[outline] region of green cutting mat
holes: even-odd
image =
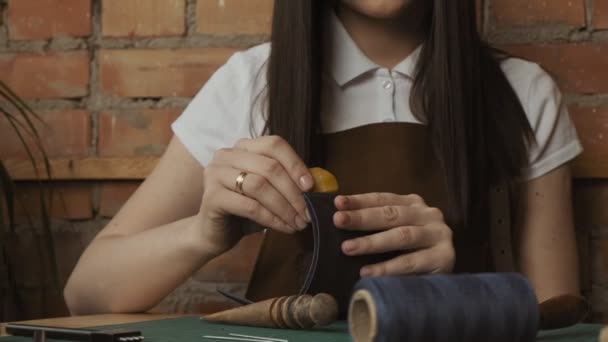
[[[146,342],[193,342],[220,341],[201,337],[205,335],[226,336],[230,333],[252,335],[265,337],[286,339],[290,342],[307,342],[311,341],[328,342],[351,342],[346,322],[340,322],[327,327],[308,331],[297,331],[222,325],[208,323],[195,317],[179,318],[121,325],[112,327],[128,328],[142,331]],[[553,342],[596,342],[601,325],[586,325],[582,324],[571,328],[541,333],[536,341]],[[0,342],[31,342],[31,339],[15,337],[1,337]]]

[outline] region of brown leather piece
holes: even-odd
[[[429,206],[438,208],[445,212],[447,207],[446,185],[440,174],[438,162],[433,151],[427,126],[413,123],[384,123],[360,127],[326,136],[327,160],[325,167],[337,177],[340,185],[340,193],[345,195],[378,192],[387,192],[406,195],[419,194]],[[455,268],[456,272],[480,272],[490,270],[489,247],[486,237],[478,235],[471,228],[466,231],[454,229],[454,243],[458,255]]]
[[[540,318],[540,328],[543,330],[547,330],[558,329],[577,324],[584,321],[590,312],[591,310],[590,303],[583,297],[576,295],[567,294],[551,298],[539,304]]]
[[[388,192],[400,194],[419,194],[429,206],[437,207],[445,211],[446,207],[445,183],[440,175],[438,165],[432,149],[427,127],[419,124],[405,123],[384,123],[359,127],[325,136],[326,156],[327,161],[323,166],[337,177],[340,187],[339,194],[358,194],[374,192]],[[310,253],[311,247],[311,236],[308,230],[296,235],[287,235],[267,230],[246,297],[255,301],[273,297],[298,293],[301,286],[302,272],[307,267],[302,267]],[[481,272],[493,270],[487,237],[470,230],[454,229],[454,243],[457,255],[456,272]]]
[[[255,302],[275,297],[298,294],[304,280],[308,266],[312,253],[312,236],[308,230],[292,235],[282,234],[268,229],[264,234],[264,239],[261,245],[255,268],[250,280],[246,295],[245,297]]]
[[[512,246],[512,222],[511,199],[509,195],[509,187],[505,184],[496,186],[490,190],[489,198],[490,204],[489,208],[490,212],[490,236],[492,236],[491,244],[491,248],[495,270],[499,270],[503,272],[513,272],[516,270]]]

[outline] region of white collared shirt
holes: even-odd
[[[323,99],[321,117],[322,130],[326,133],[338,132],[365,125],[384,122],[402,122],[421,123],[413,114],[409,105],[415,67],[420,52],[419,48],[391,70],[376,65],[359,49],[337,17],[331,14],[330,25],[331,38],[328,59],[328,73],[323,76]],[[265,68],[270,52],[270,44],[266,43],[233,55],[208,81],[182,114],[172,125],[174,133],[191,154],[204,166],[208,164],[217,149],[233,146],[239,139],[259,136],[264,126],[264,113],[256,98],[265,88]],[[511,57],[503,62],[501,66],[522,104],[536,138],[537,143],[529,149],[530,168],[524,171],[526,178],[531,179],[541,176],[572,159],[582,152],[582,148],[560,92],[552,78],[536,64]]]

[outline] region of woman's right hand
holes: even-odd
[[[305,202],[302,193],[311,189],[314,182],[309,170],[297,154],[285,140],[277,136],[265,136],[254,139],[242,139],[232,148],[218,150],[204,172],[204,190],[201,208],[198,217],[205,241],[210,243],[215,253],[220,254],[233,247],[243,235],[235,216],[249,219],[263,226],[286,233],[292,233],[304,229],[309,221]],[[242,183],[242,193],[236,188],[236,181],[242,171],[247,173]]]

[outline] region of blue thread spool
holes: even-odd
[[[355,342],[415,341],[436,342],[470,341],[515,342],[523,342],[534,341],[538,330],[539,316],[537,299],[533,290],[527,280],[519,274],[489,274],[459,275],[399,276],[362,279],[356,284],[349,308],[349,320],[350,330]]]

